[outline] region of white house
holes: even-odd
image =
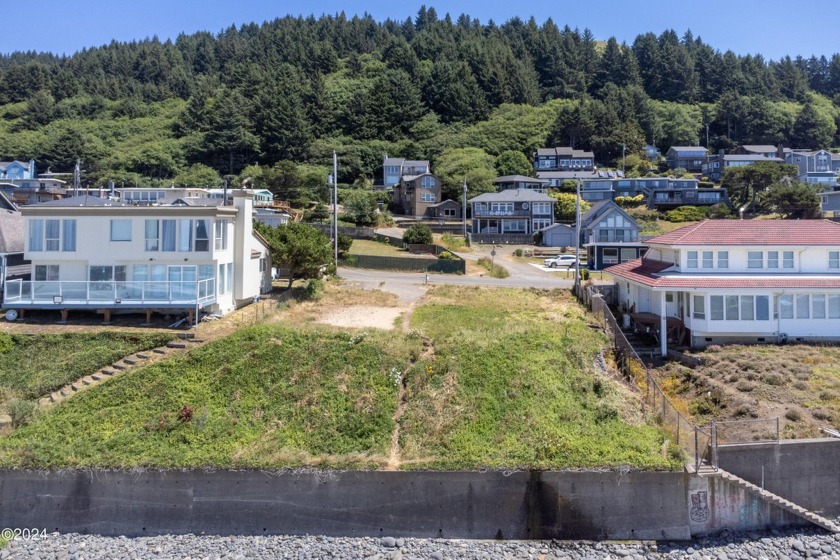
[[[697,346],[733,341],[770,342],[789,340],[840,341],[840,223],[824,220],[707,220],[648,240],[645,257],[607,268],[618,284],[620,305],[642,326],[648,326],[659,336],[662,354],[666,353],[669,336]]]
[[[152,312],[186,311],[192,318],[196,310],[224,313],[249,302],[271,288],[269,251],[264,242],[253,230],[253,204],[251,192],[236,191],[232,206],[225,206],[220,199],[178,199],[166,204],[139,206],[91,196],[75,197],[22,208],[26,229],[25,258],[32,262],[32,281],[7,281],[3,306],[22,311],[29,309],[61,309],[64,320],[69,309],[103,310],[107,322],[113,310],[144,310],[149,319]]]

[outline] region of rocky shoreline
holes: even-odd
[[[136,559],[361,559],[365,560],[458,559],[541,559],[545,560],[656,559],[738,560],[761,559],[797,560],[807,558],[840,558],[840,536],[817,530],[796,530],[728,534],[686,542],[592,541],[508,541],[366,537],[358,538],[311,536],[237,536],[173,535],[134,538],[52,533],[37,539],[12,541],[0,551],[0,560],[33,559],[47,560]]]

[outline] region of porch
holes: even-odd
[[[214,277],[209,279],[188,281],[155,281],[151,282],[133,281],[36,281],[11,280],[7,282],[3,300],[3,307],[21,309],[73,309],[115,307],[131,308],[132,307],[179,308],[199,306],[203,307],[216,302],[216,290]]]

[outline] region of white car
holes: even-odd
[[[577,262],[575,255],[558,255],[544,260],[544,266],[551,268],[571,268],[575,266]]]

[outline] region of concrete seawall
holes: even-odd
[[[320,534],[334,536],[375,536],[388,535],[488,539],[687,539],[689,535],[684,473],[516,472],[508,475],[500,472],[327,472],[299,474],[252,471],[148,471],[142,472],[96,471],[33,472],[23,471],[0,471],[0,527],[39,527],[52,531],[137,536],[175,533],[240,534]]]
[[[840,515],[840,439],[789,440],[778,443],[734,445],[727,445],[718,447],[718,460],[720,467],[740,477],[766,489],[812,511],[831,517]]]
[[[135,536],[168,534],[273,535],[381,536],[386,535],[433,538],[510,539],[616,539],[679,540],[720,531],[807,525],[804,521],[717,478],[667,472],[355,472],[175,471],[77,471],[43,472],[0,469],[0,527],[35,527],[53,531]]]

